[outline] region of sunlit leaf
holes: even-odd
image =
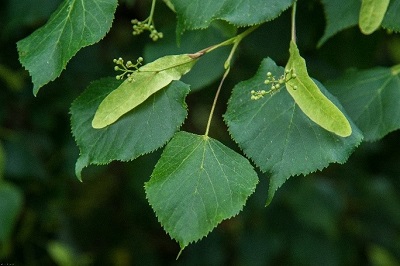
[[[371,141],[377,140],[389,133],[400,128],[400,64],[391,68],[384,68],[380,67],[361,71],[350,71],[341,77],[326,84],[328,89],[339,98],[349,115],[362,131],[366,140]]]
[[[106,164],[114,160],[127,161],[132,160],[141,155],[151,152],[165,144],[174,134],[180,127],[187,115],[186,105],[184,100],[189,91],[189,86],[181,82],[177,81],[170,84],[166,89],[154,94],[141,105],[137,108],[128,113],[114,124],[104,129],[95,129],[91,127],[91,121],[96,110],[100,102],[115,88],[119,86],[121,82],[113,78],[108,78],[97,81],[91,84],[80,97],[75,100],[71,107],[71,122],[72,132],[80,149],[80,156],[76,164],[76,176],[81,179],[81,170],[90,164]]]
[[[257,174],[247,159],[217,141],[206,136],[201,136],[179,131],[167,145],[149,180],[145,186],[147,197],[160,222],[171,237],[179,242],[182,249],[190,243],[198,240],[205,236],[223,220],[237,215],[242,209],[248,197],[253,193],[258,182]]]
[[[359,24],[361,31],[365,34],[370,34],[379,28],[385,15],[387,9],[389,4],[390,0],[378,0],[380,1],[372,0],[362,0],[359,19]]]
[[[156,92],[164,88],[174,80],[178,80],[192,68],[200,55],[182,54],[184,55],[173,55],[165,56],[143,66],[137,71],[131,74],[132,81],[127,79],[117,88],[113,91],[102,101],[97,110],[93,119],[92,124],[93,128],[103,128],[115,122],[123,115],[135,108]]]
[[[252,159],[261,170],[271,174],[268,202],[270,202],[275,192],[289,177],[301,174],[305,175],[327,167],[331,163],[344,163],[352,152],[359,144],[362,139],[361,131],[350,121],[353,131],[351,136],[343,138],[322,128],[308,118],[295,102],[286,89],[282,89],[271,96],[267,95],[258,100],[251,100],[251,90],[269,90],[269,85],[264,84],[267,72],[271,72],[275,76],[280,76],[284,73],[284,69],[278,66],[270,59],[265,59],[254,77],[235,86],[224,118],[229,128],[230,134],[247,156]],[[317,82],[319,88],[325,96],[329,98],[342,112],[343,110],[339,103],[321,84]]]
[[[277,17],[285,10],[292,5],[293,0],[282,0],[278,1],[274,0],[250,0],[246,1],[224,0],[217,1],[211,0],[195,0],[191,1],[181,0],[170,0],[172,2],[178,17],[178,31],[181,33],[186,30],[191,30],[204,28],[208,27],[213,20],[224,20],[236,26],[249,26],[269,21]]]
[[[117,4],[117,0],[65,0],[53,14],[45,25],[37,30],[29,36],[17,43],[20,61],[25,68],[30,72],[34,86],[33,91],[35,95],[43,85],[57,78],[65,68],[68,62],[81,48],[98,42],[110,29]]]
[[[291,73],[293,72],[296,76],[295,78],[290,78],[286,83],[287,90],[304,113],[313,121],[325,129],[342,137],[347,137],[351,135],[352,130],[349,122],[342,112],[320,91],[318,87],[310,77],[307,72],[306,62],[300,55],[299,51],[295,43],[291,40],[290,47],[290,57],[285,69],[287,71]]]

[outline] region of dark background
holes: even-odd
[[[70,61],[61,77],[42,88],[37,97],[33,96],[31,79],[18,60],[16,42],[25,37],[44,24],[61,1],[51,0],[6,0],[0,2],[0,141],[4,149],[6,162],[3,180],[19,189],[23,196],[23,205],[9,240],[0,244],[0,263],[11,263],[15,265],[55,265],[57,261],[61,265],[400,265],[400,132],[392,132],[379,142],[361,144],[345,165],[332,165],[323,171],[304,177],[292,177],[277,193],[270,206],[264,207],[268,189],[268,175],[260,174],[260,183],[244,209],[238,216],[222,223],[207,237],[185,249],[178,261],[174,260],[180,248],[163,230],[146,200],[143,186],[160,155],[160,150],[128,163],[114,162],[107,166],[91,166],[83,171],[83,184],[74,176],[74,165],[79,152],[70,132],[69,109],[72,102],[93,80],[114,75],[112,59],[120,57],[133,59],[146,53],[150,58],[153,44],[146,34],[136,37],[132,36],[130,20],[147,18],[151,1],[120,0],[112,30],[100,43],[83,49]],[[308,64],[310,75],[322,81],[336,77],[347,68],[368,68],[376,66],[390,66],[400,63],[400,36],[381,30],[370,36],[363,36],[356,27],[341,32],[319,49],[315,49],[318,39],[322,36],[325,24],[323,9],[319,1],[299,1],[298,12],[298,44]],[[258,67],[262,58],[269,56],[280,65],[286,64],[290,34],[290,14],[286,11],[280,18],[263,26],[243,41],[229,77],[222,91],[210,135],[236,150],[237,146],[231,141],[222,120],[231,89],[238,81],[250,78]],[[188,96],[189,116],[182,128],[202,135],[218,82],[217,80]],[[158,30],[174,27],[175,15],[158,0],[155,19]],[[167,40],[175,37],[170,34],[157,44],[161,51]],[[202,79],[202,72],[196,72],[198,79]]]

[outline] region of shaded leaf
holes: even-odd
[[[206,136],[195,135],[187,132],[178,132],[168,144],[155,168],[150,180],[145,185],[147,197],[160,222],[171,237],[178,241],[182,249],[192,242],[200,239],[206,235],[223,220],[237,215],[242,209],[248,197],[253,193],[258,182],[257,175],[248,160],[217,141]]]
[[[185,0],[171,0],[178,17],[178,33],[181,33],[187,30],[194,30],[208,27],[213,20],[224,20],[236,26],[249,26],[262,23],[276,18],[285,10],[292,5],[293,0],[282,0],[278,1],[274,0],[252,0],[246,1],[224,0],[217,1],[209,0],[194,0],[189,2]]]
[[[371,34],[380,27],[381,24],[384,17],[389,4],[390,0],[382,0],[378,1],[374,0],[362,0],[359,18],[359,25],[362,33],[367,34]]]
[[[76,164],[76,176],[81,179],[81,170],[90,164],[106,164],[114,160],[126,161],[132,160],[141,155],[151,152],[165,144],[179,128],[187,115],[186,105],[184,100],[189,91],[189,86],[181,82],[174,82],[165,89],[153,95],[140,106],[127,114],[111,126],[103,129],[94,129],[91,125],[91,121],[96,110],[99,104],[112,90],[120,85],[120,81],[115,80],[115,78],[107,78],[92,83],[82,95],[74,101],[71,107],[71,122],[72,132],[80,149],[80,156]]]
[[[392,30],[396,32],[400,32],[400,15],[399,17],[400,11],[400,0],[391,0],[388,8],[384,18],[382,22],[382,27],[386,28],[387,29]]]
[[[352,119],[362,131],[367,141],[372,141],[380,139],[390,132],[400,128],[400,64],[391,68],[384,68],[380,67],[361,71],[350,71],[337,79],[331,81],[326,84],[328,89],[339,99]]]
[[[283,68],[278,66],[270,59],[264,59],[258,71],[254,77],[235,86],[231,97],[229,101],[225,119],[232,137],[248,157],[252,159],[261,170],[271,174],[268,202],[270,202],[276,190],[291,176],[310,173],[325,168],[331,163],[344,163],[354,149],[362,140],[361,131],[350,121],[353,131],[351,137],[343,138],[322,128],[309,119],[300,109],[286,90],[282,89],[274,94],[255,101],[250,99],[252,90],[268,90],[269,88],[264,82],[267,71],[276,76],[281,76],[284,72]],[[337,100],[331,95],[326,90],[320,83],[316,82],[322,93],[332,101],[343,112],[342,108]]]
[[[16,222],[18,216],[22,208],[23,200],[22,192],[18,188],[11,184],[4,182],[0,181],[0,211],[1,215],[0,216],[0,243],[7,241],[9,239]]]
[[[182,54],[184,55],[173,55],[165,56],[143,66],[137,71],[131,74],[132,81],[127,79],[107,96],[100,104],[96,112],[92,122],[93,128],[103,128],[117,121],[121,116],[130,111],[142,103],[153,94],[162,89],[172,82],[174,80],[178,80],[193,67],[200,55]]]
[[[351,27],[357,25],[359,19],[359,15],[360,9],[361,4],[359,0],[349,0],[345,1],[341,0],[321,0],[324,7],[325,14],[326,20],[326,26],[324,34],[318,43],[318,47],[322,46],[326,41],[340,31]]]
[[[321,0],[323,4],[325,13],[326,21],[326,26],[324,34],[318,43],[318,47],[322,46],[327,40],[339,32],[343,30],[357,25],[360,18],[361,0],[349,0],[345,1],[341,0]],[[400,31],[400,16],[398,16],[400,9],[400,0],[391,0],[388,8],[381,25],[382,27],[398,32]],[[379,1],[373,1],[376,2],[381,2]]]
[[[342,137],[348,137],[352,131],[351,127],[347,119],[341,111],[320,91],[318,87],[310,77],[308,74],[305,60],[301,57],[298,49],[295,43],[291,40],[290,45],[290,57],[286,66],[285,71],[291,73],[286,83],[287,90],[304,113],[313,121],[325,129]],[[297,75],[292,79],[292,75]]]
[[[53,14],[45,25],[37,30],[29,36],[17,43],[20,62],[29,71],[33,81],[34,86],[33,91],[36,96],[40,88],[44,85],[58,77],[69,61],[81,48],[98,42],[110,29],[117,4],[117,0],[103,0],[99,1],[95,0],[65,0]]]

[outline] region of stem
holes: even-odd
[[[296,29],[295,18],[296,14],[297,0],[295,0],[292,7],[292,18],[291,35],[291,39],[295,44],[296,42]]]
[[[208,136],[209,131],[211,123],[215,108],[217,101],[218,98],[223,84],[230,70],[230,68],[227,68],[223,76],[219,85],[215,96],[214,99],[210,113],[207,124],[205,134],[203,135]]]
[[[151,24],[153,17],[155,9],[156,0],[152,0],[152,3],[149,18],[148,16],[149,21],[148,19],[148,25],[152,25]]]
[[[232,38],[220,43],[216,45],[214,45],[199,52],[198,53],[202,54],[210,52],[222,46],[228,45],[233,43],[233,46],[229,55],[227,59],[224,64],[224,68],[226,69],[217,90],[211,109],[207,124],[205,134],[203,135],[208,136],[211,123],[217,101],[223,84],[230,71],[230,64],[234,54],[239,44],[242,40],[244,38],[249,34],[259,27],[259,25],[255,25],[238,35]]]
[[[214,45],[213,45],[198,52],[203,54],[208,53],[214,50],[223,46],[225,46],[236,43],[240,43],[241,40],[256,29],[261,25],[256,25],[249,28],[240,34],[233,37],[218,44]]]

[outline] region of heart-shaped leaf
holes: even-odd
[[[358,146],[362,139],[361,131],[350,121],[353,130],[351,136],[343,138],[322,128],[307,117],[286,90],[282,89],[271,96],[266,96],[258,100],[251,100],[251,90],[268,90],[269,86],[264,83],[267,71],[276,76],[282,76],[285,70],[277,65],[270,59],[264,59],[258,71],[254,77],[235,86],[231,97],[229,101],[225,119],[232,137],[248,157],[252,159],[261,170],[271,174],[268,202],[270,202],[276,190],[291,176],[310,173],[322,169],[332,163],[344,163],[354,149]],[[319,88],[325,96],[329,98],[343,112],[342,108],[337,100],[331,95],[326,90],[321,84],[317,82]]]
[[[148,201],[153,208],[160,222],[171,237],[179,242],[181,249],[185,248],[191,242],[196,241],[207,235],[210,231],[222,221],[238,214],[242,209],[248,197],[253,193],[258,182],[257,174],[247,159],[217,141],[206,136],[200,136],[185,132],[178,132],[166,146],[160,159],[155,168],[150,180],[145,185]]]
[[[153,95],[137,108],[128,113],[114,124],[106,128],[100,129],[94,129],[91,125],[91,121],[96,110],[100,102],[115,88],[119,86],[121,82],[113,78],[106,78],[92,83],[73,103],[71,107],[71,122],[72,132],[80,149],[80,156],[76,164],[76,176],[81,179],[81,170],[90,164],[106,164],[114,160],[127,161],[132,160],[141,155],[151,152],[165,144],[174,134],[182,124],[187,115],[186,105],[184,100],[189,91],[189,86],[179,81],[173,82],[165,89]]]
[[[33,91],[35,95],[43,85],[57,78],[65,68],[68,62],[81,48],[95,43],[102,39],[111,26],[117,5],[117,0],[65,0],[52,15],[47,23],[29,36],[17,43],[20,62],[31,74],[34,86]]]

